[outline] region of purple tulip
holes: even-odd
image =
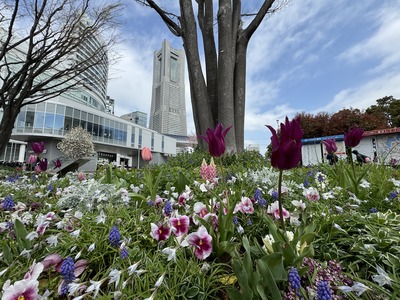
[[[286,116],[285,124],[281,123],[280,136],[279,136],[274,128],[268,125],[266,125],[270,130],[272,134],[271,139],[272,146],[271,163],[273,167],[281,170],[285,170],[293,168],[297,166],[301,159],[301,150],[302,144],[301,139],[303,135],[303,131],[302,131],[299,118],[294,119],[290,122]]]
[[[42,172],[43,170],[43,172],[47,170],[48,165],[48,161],[47,158],[44,158],[39,161],[39,166],[41,170]]]
[[[363,137],[364,130],[361,128],[352,128],[346,133],[344,133],[344,140],[346,147],[356,147],[360,142]]]
[[[39,155],[43,153],[44,149],[44,142],[32,142],[31,145],[31,147],[35,154]]]
[[[229,128],[223,129],[223,124],[218,124],[214,130],[208,128],[206,132],[206,136],[200,136],[200,138],[204,139],[208,144],[209,148],[209,152],[211,156],[215,157],[219,157],[223,155],[225,151],[225,137],[228,132],[231,128],[232,126],[227,127]]]
[[[62,164],[60,160],[61,159],[55,159],[57,160],[53,161],[54,165],[54,169],[59,168],[63,165]]]
[[[333,140],[329,138],[321,142],[325,145],[326,149],[326,151],[329,153],[335,153],[337,150],[336,140],[334,138]]]

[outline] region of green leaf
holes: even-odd
[[[24,225],[20,220],[16,219],[14,223],[14,228],[16,235],[18,243],[19,250],[21,251],[25,249],[29,250],[30,249],[32,248],[32,245],[30,241],[25,238],[26,237],[28,233]]]
[[[273,300],[281,300],[281,294],[274,277],[266,262],[262,260],[258,260],[257,262],[257,266],[260,273],[263,278],[260,282],[262,285],[262,287],[257,286],[257,290],[260,292],[260,288],[261,290],[263,286],[263,290],[269,292],[269,293],[272,297]]]
[[[185,296],[190,299],[193,298],[194,298],[198,295],[199,291],[199,288],[195,286],[193,287],[192,287],[185,292]]]
[[[3,244],[3,249],[2,249],[4,261],[8,264],[11,264],[13,260],[13,254],[11,253],[11,249],[7,246],[9,245]]]
[[[181,193],[184,191],[186,186],[190,184],[190,182],[184,174],[180,171],[179,170],[177,181],[176,179],[175,186],[176,188],[178,193],[180,194]]]
[[[275,281],[286,281],[287,277],[283,262],[283,257],[281,253],[275,253],[268,255],[259,260],[259,264],[266,264],[268,267]]]

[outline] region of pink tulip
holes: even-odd
[[[141,155],[143,160],[146,161],[151,161],[152,159],[152,155],[151,150],[147,147],[143,147],[141,151]]]
[[[27,162],[29,163],[27,164],[32,164],[30,165],[36,164],[37,160],[37,156],[32,154],[33,155],[30,155]]]

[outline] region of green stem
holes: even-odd
[[[282,199],[282,194],[281,190],[282,184],[283,170],[279,170],[279,174],[278,189],[278,195],[279,213],[280,219],[283,231],[286,232],[285,228],[285,224],[283,216]]]

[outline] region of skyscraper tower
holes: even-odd
[[[184,57],[184,51],[172,48],[167,40],[164,40],[161,49],[154,52],[153,73],[152,101],[151,106],[149,128],[163,134],[183,136],[187,136],[186,110],[185,105],[184,67],[185,62]]]

